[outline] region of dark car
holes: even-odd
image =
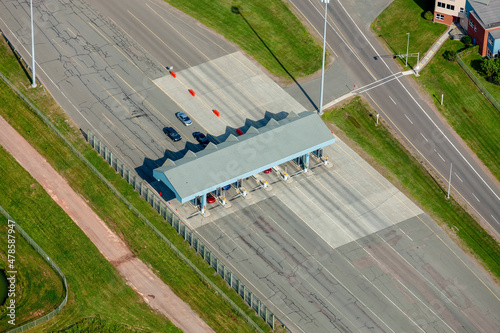
[[[199,132],[195,132],[194,131],[193,136],[203,147],[206,147],[210,142],[209,140],[203,133]]]
[[[175,142],[182,140],[180,135],[174,128],[170,127],[165,127],[164,129],[164,133],[171,139]]]
[[[192,124],[192,123],[191,119],[184,113],[182,112],[178,112],[174,115],[186,126],[188,126]]]

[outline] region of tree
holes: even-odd
[[[472,38],[468,35],[466,35],[461,38],[462,43],[463,43],[467,46],[471,44],[472,42]]]
[[[433,13],[430,11],[426,11],[424,14],[424,19],[429,20],[427,21],[432,21],[434,16],[433,17]]]
[[[448,50],[444,52],[443,55],[444,58],[449,61],[456,61],[457,56],[457,52],[452,50]]]
[[[494,79],[498,81],[498,77],[500,76],[500,62],[499,58],[489,59],[485,58],[481,64],[481,68],[486,77],[487,77],[488,81],[492,82]]]

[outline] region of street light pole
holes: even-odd
[[[409,43],[410,33],[406,33],[408,36],[407,46],[406,61],[405,67],[407,67],[408,66],[407,61],[408,63],[409,47]]]
[[[450,171],[449,182],[448,186],[447,199],[449,199],[450,193],[451,184],[452,170],[452,163],[450,163]]]
[[[323,46],[322,67],[321,81],[320,94],[320,100],[319,111],[319,115],[323,115],[323,109],[322,111],[323,105],[323,98],[324,78],[325,57],[326,49],[326,38],[327,18],[327,5],[329,2],[329,0],[322,0],[320,1],[325,3],[324,27],[323,42]]]
[[[37,84],[36,83],[35,64],[35,57],[34,38],[34,34],[33,15],[33,9],[32,0],[30,0],[31,21],[31,25],[32,53],[32,83],[31,87],[36,88]]]

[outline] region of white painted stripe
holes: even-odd
[[[420,132],[420,134],[424,139],[427,143],[428,141],[424,135]]]
[[[396,103],[392,98],[390,95],[389,97],[394,104],[396,104]]]
[[[495,221],[497,224],[500,224],[500,223],[492,214],[491,216]]]
[[[464,181],[459,177],[457,173],[454,173],[457,178],[462,182]]]
[[[480,202],[480,201],[474,193],[472,193],[472,194],[477,201]]]
[[[405,116],[412,125],[413,123],[409,117],[405,114],[404,113]]]
[[[438,153],[436,149],[434,149],[434,150],[439,157],[443,160],[444,163],[445,161],[445,159]]]

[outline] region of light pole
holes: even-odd
[[[326,46],[326,38],[327,18],[327,5],[329,2],[329,0],[322,0],[320,1],[325,3],[324,27],[323,42],[323,46],[322,67],[321,81],[320,94],[320,100],[319,111],[319,115],[323,115],[323,109],[322,111],[323,105],[323,97],[324,77],[325,58]]]
[[[450,195],[451,182],[452,172],[452,163],[450,163],[450,172],[449,181],[448,188],[447,197],[445,198],[449,199]]]
[[[32,0],[30,0],[31,21],[31,29],[32,49],[32,83],[31,87],[35,88],[37,86],[36,82],[35,65],[35,58],[34,39],[34,34],[33,15],[33,9]]]
[[[406,33],[408,36],[407,46],[406,61],[405,67],[409,66],[407,65],[409,52],[409,43],[410,33]]]

